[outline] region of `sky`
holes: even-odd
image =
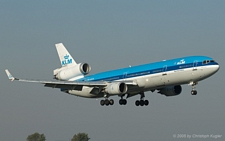
[[[129,141],[146,140],[169,141],[180,140],[184,141],[213,140],[225,140],[225,109],[224,80],[225,32],[225,1],[221,0],[214,1],[210,0],[198,1],[191,0],[155,1],[144,0],[140,1],[128,0],[62,1],[12,1],[0,0],[0,59],[1,63],[0,80],[0,141],[25,141],[27,136],[36,132],[45,134],[47,141],[70,141],[74,134],[81,132],[87,133],[92,141]],[[57,89],[47,88],[40,84],[36,84],[8,81],[4,70],[8,68],[14,76],[21,78],[47,80],[53,80],[53,70],[61,67],[55,47],[55,43],[63,43],[77,62],[85,62],[91,65],[92,69],[91,74],[108,70],[153,62],[185,56],[194,55],[210,56],[220,64],[220,70],[215,75],[197,84],[198,95],[194,96],[190,94],[192,86],[182,85],[183,91],[179,96],[167,97],[154,92],[147,92],[146,97],[150,102],[149,106],[136,107],[134,103],[140,96],[130,97],[126,106],[120,106],[118,102],[120,97],[116,96],[112,97],[116,103],[112,106],[100,106],[100,99],[87,99],[69,95],[61,92]],[[222,135],[216,139],[212,137],[200,138],[194,135]],[[185,139],[176,137],[180,135],[186,135]],[[191,139],[186,137],[191,134]]]

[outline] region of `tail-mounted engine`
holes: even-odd
[[[53,74],[54,72],[54,78],[60,80],[67,80],[71,79],[85,75],[89,74],[90,70],[91,72],[91,66],[90,68],[89,64],[85,63],[80,63],[72,67],[66,68],[68,67],[64,68],[63,67],[55,70],[54,70]]]
[[[179,85],[175,85],[177,86],[172,86],[166,87],[162,89],[160,89],[158,93],[159,93],[166,96],[174,96],[179,95],[182,91],[182,87]]]

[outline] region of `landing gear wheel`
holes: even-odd
[[[127,100],[125,98],[123,101],[123,105],[126,105],[127,104]]]
[[[138,99],[135,103],[136,106],[139,106],[140,104],[139,100]]]
[[[114,100],[112,99],[109,100],[110,105],[113,105],[114,104]]]
[[[110,102],[107,98],[105,101],[105,105],[107,106],[111,103]]]
[[[144,103],[145,106],[148,106],[149,105],[149,101],[147,100],[145,100]]]
[[[101,100],[100,103],[101,106],[104,106],[105,104],[105,100]]]
[[[191,93],[193,95],[197,95],[197,91],[196,90],[192,90]]]
[[[140,100],[140,106],[144,106],[145,103],[144,100]]]
[[[119,102],[120,105],[126,105],[127,104],[127,100],[125,99],[120,99]]]
[[[123,99],[120,99],[119,102],[120,105],[123,105]]]

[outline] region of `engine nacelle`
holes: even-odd
[[[81,76],[86,75],[90,72],[91,68],[87,63],[79,63],[81,64],[77,64],[76,66],[68,68],[62,68],[54,70],[54,75],[56,79],[61,80],[69,80],[69,79]]]
[[[122,82],[118,82],[114,83],[109,83],[106,88],[105,91],[107,93],[113,95],[125,94],[127,92],[127,88],[128,89],[126,84]]]
[[[177,86],[172,86],[166,87],[162,89],[160,89],[158,93],[159,93],[166,96],[174,96],[179,95],[182,91],[182,87],[179,85],[175,85]]]

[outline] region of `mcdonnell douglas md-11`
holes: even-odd
[[[61,64],[61,68],[58,68],[53,71],[53,74],[56,81],[44,81],[32,80],[20,79],[16,77],[13,77],[7,69],[5,70],[8,77],[11,81],[17,80],[23,82],[31,82],[44,84],[44,86],[54,88],[59,88],[63,92],[73,95],[86,98],[103,98],[100,102],[101,106],[106,105],[106,106],[114,104],[114,100],[109,98],[109,97],[117,95],[122,98],[118,101],[120,105],[127,105],[127,98],[137,95],[140,95],[140,99],[135,102],[135,106],[147,106],[149,103],[149,101],[144,99],[145,97],[145,92],[149,91],[153,92],[156,91],[161,94],[167,96],[174,96],[179,95],[182,91],[181,85],[188,84],[192,86],[191,94],[196,96],[197,92],[195,87],[199,82],[211,76],[216,73],[219,69],[219,64],[210,57],[202,56],[191,56],[178,58],[170,60],[165,60],[158,62],[140,65],[136,66],[132,66],[125,68],[103,72],[91,75],[87,75],[90,73],[91,69],[90,65],[86,63],[76,63],[73,58],[67,50],[62,43],[56,44],[56,48]]]

